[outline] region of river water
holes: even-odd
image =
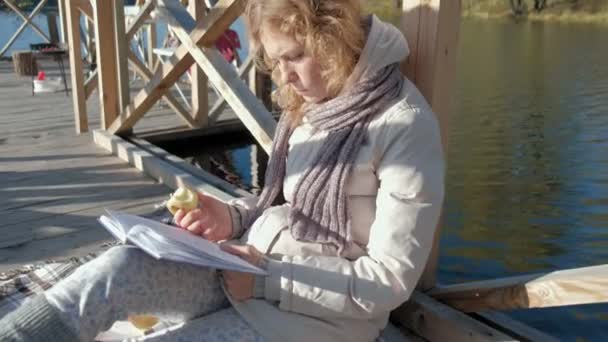
[[[438,281],[447,284],[608,263],[608,26],[597,25],[464,19],[462,23],[458,59],[458,75],[455,87],[454,113],[451,118],[446,203]],[[254,166],[267,161],[261,152],[256,153],[248,139],[220,141],[202,150],[191,143],[164,146],[174,152],[253,192],[258,192],[263,172]],[[518,319],[564,340],[575,341],[602,341],[608,339],[608,304],[515,311],[508,313]],[[0,13],[1,45],[20,23],[20,19]],[[39,41],[29,28],[14,48],[24,48],[31,41]]]

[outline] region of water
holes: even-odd
[[[608,260],[608,61],[608,26],[500,21],[480,21],[468,19],[462,23],[454,113],[451,120],[448,165],[446,215],[443,229],[439,279],[444,284],[603,264]],[[608,304],[509,312],[515,318],[564,340],[599,341],[608,339]],[[221,141],[211,153],[187,151],[181,155],[191,159],[194,154],[199,163],[251,190],[258,191],[259,176],[251,176],[251,144],[242,140],[227,151]],[[182,145],[170,147],[174,153],[184,152]]]
[[[441,281],[448,283],[608,263],[608,63],[607,26],[524,22],[520,23],[466,20],[462,25],[458,64],[459,72],[456,95],[456,112],[451,119],[447,192],[446,221],[442,236]],[[566,340],[605,340],[608,336],[608,304],[557,309],[547,309],[513,313],[517,318]]]
[[[467,19],[462,22],[454,112],[450,125],[446,209],[438,280],[445,284],[608,263],[608,34],[608,26],[500,21],[482,21]],[[213,147],[206,143],[172,144],[164,147],[255,193],[259,191],[263,171],[254,166],[267,162],[263,152],[252,150],[251,139],[217,141]],[[516,318],[564,340],[602,341],[608,339],[608,304],[518,311],[510,313]],[[0,46],[8,39],[22,20],[0,12]],[[39,42],[38,36],[29,27],[12,49],[28,48],[30,42]],[[42,16],[34,19],[44,31],[47,25]],[[158,40],[165,36],[161,25]],[[242,34],[242,22],[235,27]],[[195,146],[208,145],[204,150]]]
[[[4,47],[4,46],[24,21],[13,12],[0,11],[0,48]],[[7,57],[11,56],[13,51],[30,49],[29,44],[38,43],[44,43],[45,41],[38,33],[34,31],[30,25],[28,25],[9,49],[3,56]],[[46,16],[41,13],[34,17],[32,21],[45,33],[49,35]],[[25,11],[26,16],[29,16],[29,11]],[[59,22],[57,22],[58,28],[59,30]]]

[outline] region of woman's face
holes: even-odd
[[[273,71],[278,68],[281,80],[281,85],[292,87],[296,93],[303,97],[306,102],[311,103],[319,103],[326,99],[328,95],[327,86],[321,75],[321,69],[319,63],[299,44],[291,37],[266,25],[262,31],[261,42],[266,53],[271,60],[273,67]]]

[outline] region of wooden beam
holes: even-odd
[[[130,129],[156,102],[164,93],[164,90],[176,82],[179,78],[194,62],[192,58],[188,53],[187,48],[181,46],[176,49],[174,54],[167,63],[164,63],[151,80],[136,96],[133,100],[128,110],[121,114],[118,120],[114,122],[109,130],[113,133],[118,133],[122,131]],[[200,21],[191,35],[194,41],[201,45],[209,44],[213,44],[218,37],[240,16],[244,8],[245,0],[221,0],[210,12],[204,19]]]
[[[92,93],[98,86],[98,72],[96,69],[85,82],[84,87],[85,89],[84,94],[85,92],[85,98],[88,99]]]
[[[209,123],[209,115],[208,78],[199,65],[194,65],[190,68],[191,76],[191,101],[192,115],[195,121],[198,123],[199,127],[206,127]],[[188,10],[193,19],[198,22],[203,19],[206,8],[203,0],[189,0],[188,5]]]
[[[60,39],[61,43],[66,43],[67,41],[67,31],[66,16],[65,1],[68,1],[66,0],[57,0],[57,4],[60,18]]]
[[[97,145],[104,148],[148,175],[171,188],[175,189],[180,186],[186,186],[190,188],[195,189],[215,197],[226,201],[234,197],[218,189],[213,185],[198,178],[182,170],[167,162],[154,157],[154,155],[132,144],[117,136],[110,133],[99,130],[94,130],[94,140]]]
[[[187,49],[198,65],[204,70],[212,84],[216,87],[261,146],[270,154],[272,141],[276,127],[276,122],[264,105],[254,96],[246,85],[238,76],[234,69],[215,48],[199,48],[185,29],[192,25],[185,16],[178,16],[174,8],[167,7],[166,16],[171,20],[176,20],[180,24],[175,26],[174,31],[181,42]]]
[[[35,16],[38,13],[33,11],[27,17],[12,0],[3,0],[9,8],[10,8],[29,25],[31,26],[33,30],[37,33],[48,43],[52,42],[45,32],[44,32],[32,21]],[[42,9],[46,4],[49,0],[43,0],[35,7]]]
[[[460,24],[461,0],[402,0],[402,31],[408,40],[411,51],[410,55],[402,65],[402,70],[410,80],[416,84],[431,106],[439,121],[444,151],[447,155],[450,107],[456,67],[456,57]],[[442,227],[438,227],[436,231],[432,251],[418,286],[421,290],[426,290],[435,286],[438,260],[439,256],[439,241]]]
[[[159,60],[158,59],[153,50],[156,48],[157,34],[157,28],[155,23],[149,23],[146,29],[147,33],[147,49],[146,47],[147,55],[147,60],[149,68],[155,68]]]
[[[97,60],[97,66],[99,82],[99,89],[101,116],[101,125],[103,129],[108,129],[120,113],[118,88],[117,69],[114,20],[114,16],[112,3],[117,0],[93,0],[93,6],[95,29]]]
[[[52,12],[47,12],[46,15],[47,21],[47,25],[49,33],[50,42],[53,44],[58,44],[59,42],[59,34],[57,26],[57,17],[56,13]]]
[[[130,101],[130,95],[129,74],[127,58],[127,51],[130,51],[129,42],[126,38],[125,28],[126,24],[124,13],[124,0],[113,0],[113,7],[114,27],[115,35],[115,58],[117,65],[117,69],[118,101],[119,111],[123,111],[128,105]]]
[[[73,103],[75,119],[76,132],[79,134],[88,131],[88,121],[86,109],[86,101],[83,70],[82,65],[80,27],[80,12],[74,3],[66,1],[65,6],[66,22],[66,26],[68,37],[67,46],[68,44],[71,72],[71,83]]]
[[[189,127],[193,128],[197,126],[197,122],[190,116],[188,112],[179,102],[169,91],[167,88],[163,96],[167,102],[170,107],[186,122]],[[147,68],[145,64],[141,62],[133,52],[130,49],[127,53],[128,59],[129,62],[134,69],[147,83],[153,76],[152,72]]]
[[[211,125],[215,123],[225,108],[226,104],[226,99],[220,96],[209,112],[209,124]],[[239,66],[238,75],[240,79],[252,68],[254,60],[253,55],[249,55],[245,62]]]
[[[515,320],[504,314],[497,312],[488,311],[488,312],[477,313],[471,316],[477,319],[519,340],[524,341],[558,342],[558,339],[546,333],[525,324],[519,321]]]
[[[91,5],[91,2],[87,1],[80,1],[78,6],[79,6],[80,11],[84,14],[87,20],[87,22],[94,23],[94,18],[93,9]],[[91,0],[94,1],[96,0]]]
[[[460,284],[441,287],[428,292],[429,295],[458,309],[467,312],[474,312],[486,310],[507,310],[529,308],[538,308],[573,305],[601,303],[608,302],[608,265],[604,265],[551,272]]]
[[[503,342],[508,341],[515,341],[514,338],[475,319],[446,305],[440,303],[428,296],[420,292],[415,291],[407,303],[392,313],[391,320],[398,324],[407,328],[429,341],[461,341],[480,342],[499,341]]]
[[[148,0],[143,6],[140,11],[136,18],[131,23],[128,29],[126,34],[127,38],[127,41],[132,41],[133,37],[145,22],[149,18],[151,13],[155,7],[154,1]]]
[[[19,36],[25,29],[31,21],[25,20],[24,21],[11,37],[0,51],[0,56],[3,56],[13,44]],[[32,18],[39,13],[46,4],[47,0],[43,0],[34,8],[30,14],[31,19]],[[10,6],[14,6],[14,4],[8,0],[3,0]],[[46,42],[49,42],[48,38]]]

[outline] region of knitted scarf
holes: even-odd
[[[292,235],[296,240],[321,243],[327,243],[335,245],[341,253],[352,240],[349,214],[347,206],[345,185],[350,174],[371,120],[398,97],[403,86],[403,79],[397,64],[392,64],[369,76],[361,79],[345,94],[319,104],[307,107],[305,115],[311,125],[328,133],[322,147],[296,184],[288,218],[288,224]],[[279,121],[273,142],[272,149],[265,178],[265,186],[256,205],[256,209],[250,218],[256,218],[273,203],[281,190],[285,176],[289,139],[295,128],[284,115]]]

